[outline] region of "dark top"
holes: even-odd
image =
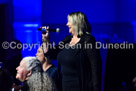
[[[78,69],[80,69],[78,65],[77,66],[77,62],[79,62],[80,58],[80,53],[79,55],[80,47],[78,50],[78,44],[73,46],[67,46],[67,48],[64,48],[58,55],[58,60],[61,66],[61,70],[63,74],[62,85],[63,83],[63,89],[64,87],[64,86],[71,87],[78,87],[79,89],[79,80]],[[77,49],[73,47],[76,47],[77,46]]]
[[[58,54],[58,60],[60,64],[62,69],[61,68],[63,78],[62,79],[63,83],[63,87],[67,87],[66,90],[70,88],[69,87],[73,86],[73,89],[70,91],[74,91],[75,86],[76,87],[79,88],[80,91],[101,91],[101,62],[100,53],[98,49],[96,49],[96,41],[94,37],[92,35],[88,34],[84,34],[81,38],[79,42],[75,45],[77,47],[75,49],[72,49],[73,46],[69,48],[63,48],[62,51],[59,44],[56,48],[57,49],[51,49],[44,55],[51,58],[56,58]],[[71,40],[72,36],[68,36],[62,41],[65,44],[69,43]],[[87,48],[86,44],[92,45],[91,47]],[[80,43],[81,47],[77,48],[78,43],[79,45]]]
[[[51,67],[46,70],[46,72],[49,76],[50,77],[51,77],[56,86],[57,90],[57,91],[61,91],[61,76],[59,70],[58,72],[58,68],[53,65]]]
[[[29,87],[27,83],[27,80],[26,80],[22,83],[24,84],[20,87],[22,88],[16,91],[21,91],[19,90],[24,91],[29,91]]]

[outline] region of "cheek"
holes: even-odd
[[[16,78],[22,79],[24,75],[23,76],[24,72],[23,69],[20,69],[18,73],[17,74]]]
[[[44,56],[45,55],[41,54],[37,56],[40,61],[42,62],[44,60]]]
[[[23,70],[20,70],[19,74],[20,78],[21,76],[22,78]]]
[[[40,58],[40,54],[38,54],[36,55],[38,59]]]
[[[73,25],[71,29],[73,32],[75,29]]]
[[[26,71],[22,71],[20,74],[20,80],[23,81],[24,81],[27,75]]]

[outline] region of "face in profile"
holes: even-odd
[[[44,53],[41,47],[39,47],[38,51],[37,49],[36,57],[37,57],[39,61],[43,63],[45,61],[44,54]]]
[[[17,79],[23,82],[26,78],[27,76],[28,71],[26,69],[26,64],[23,60],[19,63],[21,64],[15,69],[17,70],[16,79]]]
[[[68,21],[66,25],[69,27],[69,33],[75,34],[74,33],[74,25],[70,22],[69,18]]]

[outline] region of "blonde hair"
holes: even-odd
[[[86,16],[84,16],[86,15],[81,12],[72,12],[74,13],[70,13],[68,16],[68,21],[70,21],[74,26],[75,33],[79,36],[77,37],[81,37],[83,34],[88,32],[89,34],[91,31],[91,27],[88,21]]]

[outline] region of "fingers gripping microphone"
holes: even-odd
[[[56,33],[60,32],[60,28],[52,29],[39,28],[36,30],[43,32],[41,33],[45,33],[48,29],[49,32],[58,32]]]

